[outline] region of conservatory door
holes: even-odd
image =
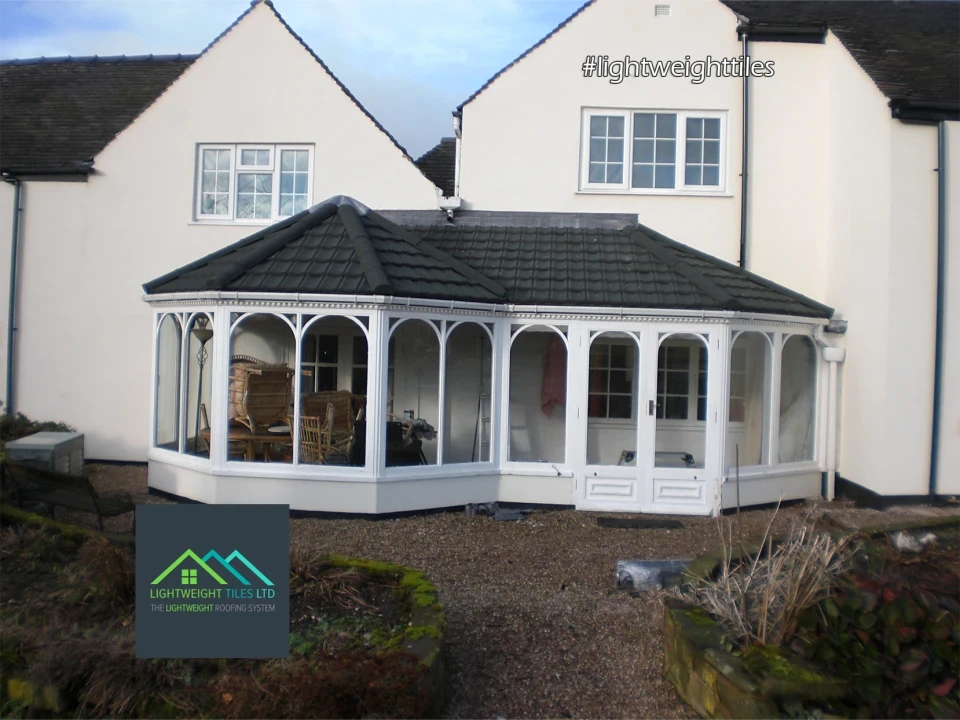
[[[707,412],[709,364],[716,359],[710,353],[710,334],[697,332],[659,332],[649,338],[656,341],[655,380],[655,399],[651,400],[648,407],[653,433],[652,444],[654,452],[640,459],[648,464],[649,496],[644,505],[644,512],[682,513],[702,511],[711,499],[706,497],[706,464],[708,429],[713,423]],[[647,364],[648,372],[654,369],[653,359]]]
[[[644,442],[642,415],[643,408],[640,378],[640,339],[637,333],[599,331],[590,333],[585,399],[581,411],[582,427],[586,434],[585,462],[582,475],[578,480],[577,508],[616,511],[638,511],[648,495],[644,485],[644,475],[648,464],[643,460],[649,451],[649,442]]]

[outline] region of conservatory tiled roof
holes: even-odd
[[[498,226],[453,223],[397,225],[359,203],[341,195],[144,285],[147,295],[214,290],[358,295],[373,294],[403,297],[533,305],[578,306],[719,311],[727,310],[812,317],[831,317],[830,308],[737,267],[669,239],[640,224],[619,229],[590,227]]]
[[[470,301],[496,302],[503,300],[504,288],[473,269],[350,198],[339,196],[317,205],[145,285],[146,293],[216,290],[257,292],[340,294],[347,295],[371,294]]]

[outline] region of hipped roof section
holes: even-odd
[[[833,309],[760,277],[674,241],[640,224],[618,229],[563,227],[480,226],[463,224],[397,225],[351,198],[339,195],[144,285],[148,297],[172,293],[224,292],[372,295],[503,304],[584,307],[588,306],[666,310],[735,311],[829,319]]]

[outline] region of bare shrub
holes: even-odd
[[[742,542],[734,542],[733,523],[718,516],[717,525],[723,556],[717,576],[695,584],[672,589],[668,594],[705,609],[729,633],[744,644],[756,643],[780,645],[794,634],[800,612],[826,597],[848,567],[855,550],[850,537],[836,538],[816,527],[812,511],[796,519],[783,540],[775,542],[771,534],[771,526],[779,511],[779,505],[766,529],[758,552],[751,555],[742,552]]]
[[[111,543],[104,538],[90,537],[80,548],[78,557],[88,581],[93,587],[95,595],[109,605],[127,606],[132,605],[135,595],[135,568],[133,558],[129,550]]]

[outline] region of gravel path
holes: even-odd
[[[291,523],[292,543],[311,550],[379,559],[423,569],[436,585],[447,613],[450,690],[448,718],[541,717],[696,717],[662,678],[661,614],[658,605],[647,595],[633,596],[613,589],[615,560],[695,557],[714,548],[718,542],[715,519],[682,517],[683,529],[666,530],[607,529],[596,526],[596,513],[569,511],[537,511],[520,523],[499,522],[487,517],[466,517],[462,512],[436,513],[390,520],[294,519]],[[91,465],[93,479],[98,488],[129,491],[138,502],[159,500],[145,495],[145,467]],[[769,509],[743,512],[744,535],[760,538],[773,512]],[[774,527],[782,528],[805,509],[802,504],[782,509]],[[859,511],[847,509],[844,513],[854,518]]]

